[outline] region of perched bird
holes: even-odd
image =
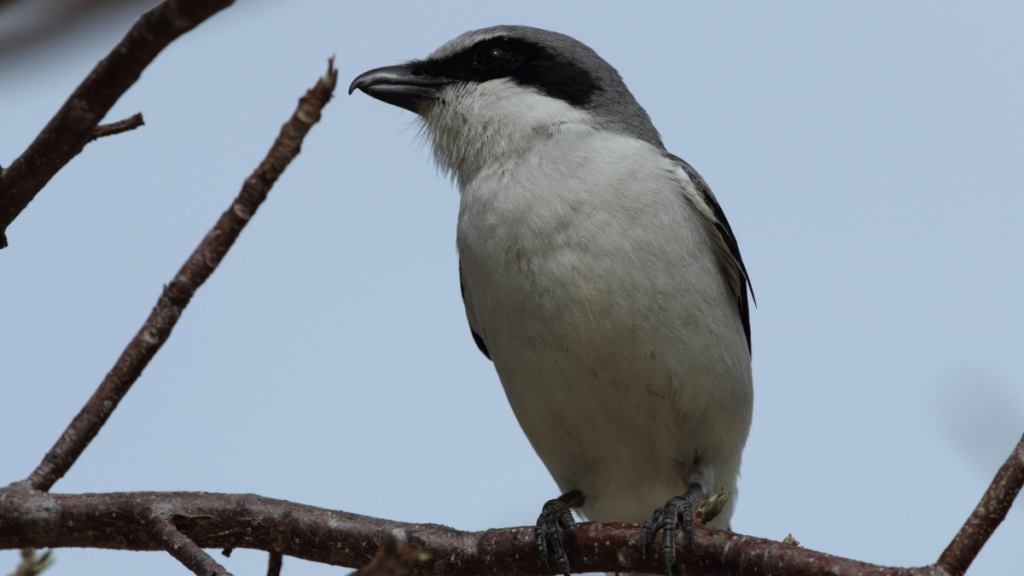
[[[461,195],[457,234],[462,294],[473,340],[494,364],[512,408],[526,436],[564,494],[545,504],[536,531],[538,549],[545,566],[551,553],[559,570],[568,575],[571,564],[561,537],[578,547],[571,507],[590,520],[645,522],[640,538],[641,553],[660,528],[667,575],[674,564],[677,521],[682,523],[685,542],[692,546],[693,506],[724,487],[734,496],[710,526],[727,528],[734,504],[741,457],[751,422],[753,400],[747,274],[730,226],[708,185],[688,163],[667,152],[657,131],[616,70],[585,45],[565,35],[524,26],[499,26],[468,32],[443,45],[425,59],[372,70],[357,77],[349,88],[418,114],[440,168],[455,178]]]

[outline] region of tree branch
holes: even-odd
[[[279,552],[270,552],[268,566],[267,576],[280,576],[283,562],[283,555]]]
[[[959,576],[964,574],[991,535],[1004,519],[1024,484],[1024,438],[1023,436],[1008,459],[999,470],[990,486],[972,514],[939,559],[938,565],[945,570],[944,574]]]
[[[163,344],[195,292],[212,273],[267,195],[270,189],[288,165],[300,152],[302,140],[313,124],[319,120],[322,108],[331,98],[337,77],[332,58],[329,62],[327,74],[301,99],[295,113],[283,126],[279,135],[265,158],[252,175],[246,179],[239,195],[206,236],[164,290],[152,312],[93,395],[37,467],[26,480],[11,485],[10,490],[24,489],[46,491],[71,467]]]
[[[97,65],[20,157],[0,174],[0,248],[6,247],[6,229],[56,173],[85,147],[99,123],[124,92],[135,83],[147,65],[171,42],[230,4],[234,0],[167,0],[142,16],[118,45]]]
[[[364,574],[401,576],[411,571],[450,576],[493,573],[539,576],[550,573],[543,569],[534,549],[533,526],[465,533],[442,525],[397,522],[249,495],[168,492],[57,495],[36,491],[0,490],[0,549],[74,547],[135,550],[169,550],[198,574],[221,574],[224,569],[199,549],[204,548],[243,548],[258,549],[318,562],[349,567],[367,567]],[[677,539],[677,556],[684,569],[704,575],[873,576],[961,576],[1004,517],[1024,484],[1024,442],[1022,438],[963,528],[936,564],[918,568],[884,567],[825,554],[796,546],[695,525],[693,550],[687,548]],[[662,562],[660,549],[642,559],[636,546],[637,524],[592,522],[579,524],[580,553],[571,559],[573,572],[627,572],[658,573]],[[280,569],[279,556],[272,556],[269,573]],[[396,538],[395,548],[387,542],[388,533]],[[378,561],[371,569],[375,550]]]
[[[494,529],[481,532],[463,532],[440,525],[397,522],[249,495],[190,493],[120,493],[77,495],[54,495],[36,492],[0,492],[0,549],[35,547],[81,547],[140,550],[160,550],[166,547],[147,530],[148,510],[159,510],[169,517],[175,529],[201,548],[246,548],[273,551],[281,534],[287,534],[285,545],[288,555],[312,561],[350,567],[367,566],[389,532],[432,558],[416,571],[449,576],[495,573],[537,576],[549,574],[541,565],[534,548],[533,527]],[[706,575],[786,574],[792,576],[944,576],[951,573],[939,565],[911,569],[876,566],[773,541],[712,529],[697,523],[693,550],[688,550],[677,540],[677,556],[687,570]],[[633,523],[580,523],[579,528],[581,553],[572,559],[573,572],[626,572],[659,573],[662,560],[658,549],[641,560],[635,541],[640,526]]]
[[[272,528],[271,548],[269,558],[267,576],[280,576],[283,562],[283,553],[287,550],[291,529],[290,525],[281,521]]]
[[[176,528],[169,518],[163,515],[155,515],[148,529],[152,537],[163,544],[164,549],[198,576],[230,576],[227,570]]]
[[[272,550],[280,523],[290,525],[286,547],[290,556],[333,565],[360,567],[369,564],[387,532],[431,555],[433,559],[426,571],[453,576],[494,572],[537,575],[545,573],[534,548],[533,527],[488,530],[483,532],[464,532],[438,525],[397,522],[255,496],[195,493],[123,493],[72,495],[0,491],[0,549],[25,547],[29,542],[38,547],[81,547],[133,550],[163,550],[165,546],[146,529],[151,509],[158,509],[170,517],[176,529],[201,548],[242,548]],[[587,523],[581,524],[579,536],[583,553],[572,561],[575,572],[633,571],[657,573],[661,567],[660,552],[641,560],[634,541],[638,525]],[[680,551],[684,563],[697,563],[694,551]],[[707,542],[707,529],[698,526],[698,545]],[[710,574],[727,574],[723,568]]]
[[[89,140],[90,142],[102,137],[114,135],[135,129],[145,124],[141,113],[137,113],[126,119],[114,123],[99,125],[94,128]]]

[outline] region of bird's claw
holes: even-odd
[[[684,495],[671,498],[665,505],[657,509],[651,517],[642,526],[638,540],[638,544],[642,558],[646,558],[646,548],[649,543],[654,542],[655,533],[660,529],[662,533],[662,553],[664,561],[664,569],[666,576],[672,576],[672,569],[676,561],[675,537],[678,523],[682,523],[683,539],[683,545],[688,548],[693,549],[693,539],[694,523],[693,514],[694,506],[709,496],[701,485],[696,483],[691,485]]]
[[[553,555],[556,567],[564,576],[569,576],[570,570],[570,559],[562,540],[563,530],[569,544],[571,553],[576,554],[580,548],[576,525],[569,506],[561,500],[555,499],[545,503],[535,529],[535,541],[538,553],[545,568],[550,570],[548,555]]]

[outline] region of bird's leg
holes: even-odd
[[[569,576],[570,568],[569,557],[562,542],[562,530],[567,538],[572,554],[578,553],[580,547],[577,534],[577,527],[570,510],[583,505],[585,498],[580,490],[572,490],[555,499],[547,501],[537,522],[535,530],[535,542],[541,561],[546,568],[550,569],[548,557],[549,551],[554,556],[555,564],[559,571],[565,575]]]
[[[652,516],[642,526],[638,540],[641,556],[645,557],[647,544],[654,541],[655,534],[660,528],[663,532],[662,550],[664,561],[665,576],[672,576],[672,568],[676,561],[675,540],[677,522],[682,522],[684,547],[693,548],[693,532],[694,528],[693,511],[697,504],[710,496],[701,483],[695,482],[690,484],[688,490],[681,496],[673,497],[662,507],[657,509]]]

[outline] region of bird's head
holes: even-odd
[[[626,87],[617,71],[587,46],[565,35],[524,26],[498,26],[465,33],[445,44],[425,59],[371,70],[357,77],[350,86],[349,94],[357,88],[375,98],[418,114],[430,139],[438,166],[464,180],[486,165],[515,159],[540,139],[549,138],[563,130],[607,130],[632,136],[663,149],[660,138],[647,115]]]

